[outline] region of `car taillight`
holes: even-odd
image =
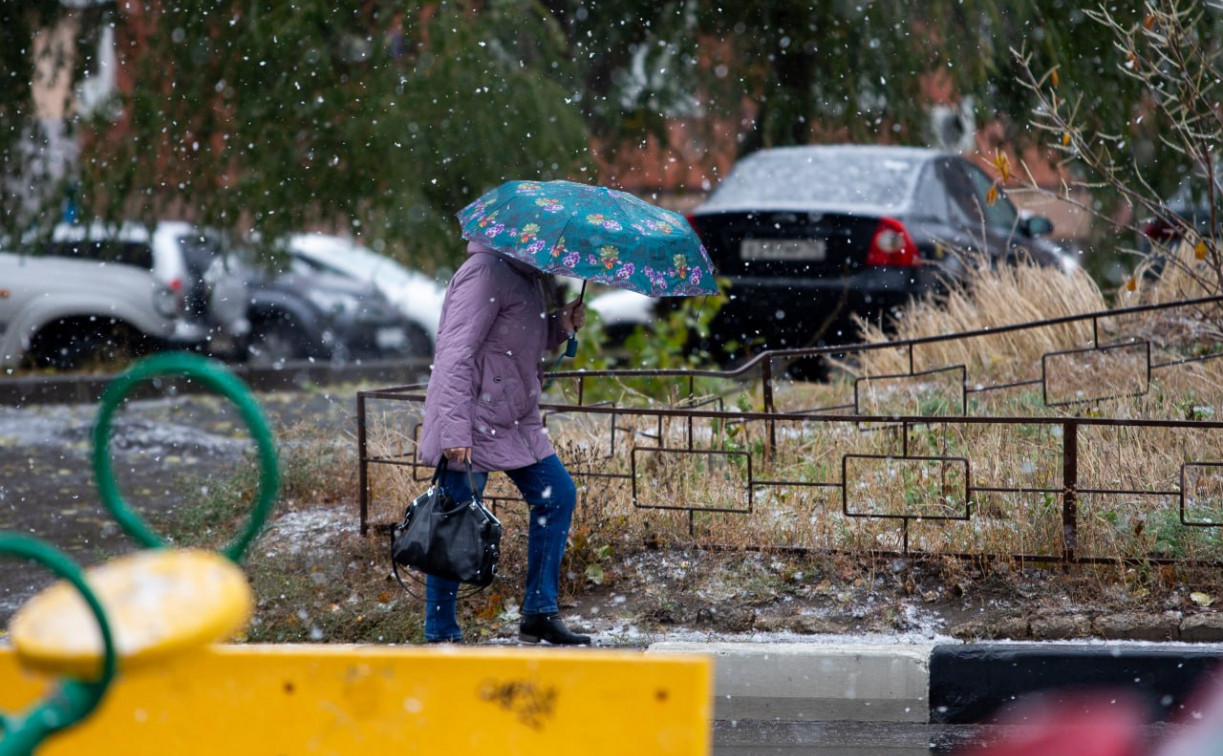
[[[868,266],[904,267],[918,265],[920,258],[920,251],[905,227],[899,221],[885,217],[880,220],[873,236],[866,260]]]
[[[1173,239],[1179,235],[1178,229],[1172,224],[1161,218],[1153,218],[1146,221],[1142,227],[1142,234],[1152,241],[1163,242]]]
[[[167,318],[172,318],[178,315],[181,310],[181,298],[173,291],[168,287],[159,284],[154,286],[153,297],[153,301],[154,307],[158,313]]]

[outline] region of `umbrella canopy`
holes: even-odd
[[[463,237],[483,244],[546,272],[596,282],[652,296],[692,296],[718,293],[709,256],[685,217],[617,190],[560,180],[546,182],[510,181],[484,194],[458,213]]]

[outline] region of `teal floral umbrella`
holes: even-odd
[[[561,180],[544,182],[510,181],[482,195],[458,213],[463,237],[483,244],[545,272],[600,283],[656,297],[709,295],[718,293],[709,256],[685,217],[617,190]]]

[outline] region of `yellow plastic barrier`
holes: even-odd
[[[212,645],[118,677],[93,715],[77,726],[43,742],[39,756],[75,755],[238,756],[397,754],[579,754],[583,756],[668,754],[697,755],[711,752],[711,661],[696,656],[646,656],[636,652],[591,650],[299,645]],[[22,709],[46,695],[50,681],[22,668],[12,650],[0,651],[0,710]]]

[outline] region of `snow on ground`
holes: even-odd
[[[293,556],[304,551],[316,552],[334,543],[343,532],[354,529],[354,516],[352,512],[340,507],[317,507],[290,511],[273,518],[261,533],[259,543],[264,549],[268,557],[274,557],[282,549]]]

